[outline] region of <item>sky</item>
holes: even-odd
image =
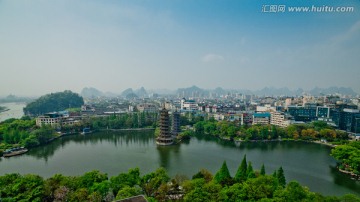
[[[128,88],[165,89],[176,89],[195,85],[202,88],[209,89],[220,87],[227,89],[244,89],[257,90],[266,87],[286,87],[290,89],[338,86],[352,88],[360,94],[360,0],[173,0],[34,0],[30,1],[12,0],[0,0],[0,96],[11,94],[26,96],[69,90],[79,92],[85,87],[94,87],[102,91],[119,93]],[[287,9],[297,6],[302,7],[354,7],[353,12],[291,12]],[[285,12],[278,10],[270,10],[270,6],[280,6],[285,8]]]

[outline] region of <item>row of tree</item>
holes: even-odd
[[[201,134],[207,134],[216,136],[227,139],[252,140],[272,140],[280,138],[278,137],[285,138],[307,140],[316,140],[325,139],[328,141],[337,141],[349,139],[346,133],[338,130],[333,129],[332,127],[328,126],[326,122],[318,121],[307,124],[294,124],[287,127],[283,128],[273,125],[259,125],[245,126],[247,125],[239,126],[235,122],[221,121],[215,121],[213,118],[212,120],[200,121],[194,124],[194,128],[196,133]]]
[[[281,167],[272,175],[266,175],[265,170],[265,166],[262,166],[261,171],[254,171],[250,162],[246,162],[245,156],[234,178],[231,177],[225,161],[220,169],[214,176],[207,169],[202,169],[189,180],[186,176],[178,175],[171,179],[164,168],[160,168],[153,172],[141,176],[139,168],[131,169],[126,173],[121,173],[117,176],[109,177],[105,174],[98,171],[92,171],[80,176],[65,176],[58,173],[52,177],[45,179],[39,176],[30,174],[25,175],[15,174],[7,174],[0,177],[0,201],[6,201],[112,201],[115,199],[122,199],[138,195],[145,195],[148,201],[189,201],[193,202],[202,201],[223,201],[225,202],[236,201],[330,201],[334,202],[341,201],[360,201],[360,198],[353,195],[346,195],[342,197],[328,196],[324,196],[318,193],[311,192],[308,188],[301,186],[298,182],[294,181],[287,184]]]
[[[156,123],[158,118],[158,113],[138,112],[136,113],[127,113],[123,114],[106,116],[102,117],[92,117],[83,121],[86,126],[89,126],[94,129],[114,129],[135,128],[156,127]]]
[[[43,144],[47,142],[51,139],[55,137],[55,130],[49,126],[45,126],[39,127],[35,125],[35,120],[27,117],[23,117],[22,119],[9,119],[5,121],[0,123],[0,150],[4,150],[8,148],[19,146],[24,146],[28,148],[36,146]]]
[[[358,175],[360,175],[360,142],[358,141],[353,141],[346,144],[334,147],[336,148],[332,148],[331,155],[341,163],[339,167],[340,169],[348,171]]]

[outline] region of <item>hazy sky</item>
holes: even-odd
[[[94,87],[104,91],[120,92],[129,87],[136,88],[143,86],[148,89],[188,87],[194,85],[207,89],[218,87],[237,89],[260,89],[266,86],[310,89],[316,86],[321,87],[338,86],[351,87],[360,93],[360,0],[168,0],[101,0],[96,1],[86,0],[33,0],[29,1],[15,0],[0,0],[0,95],[7,95],[11,93],[18,95],[37,95],[69,89],[78,92],[84,87]],[[349,13],[304,13],[282,12],[274,13],[262,12],[263,5],[285,5],[287,10],[290,6],[354,6],[354,11]]]

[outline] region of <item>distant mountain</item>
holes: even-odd
[[[105,94],[97,89],[92,87],[87,87],[83,88],[80,94],[81,96],[86,98],[99,97],[104,96]]]
[[[194,85],[187,88],[180,88],[175,91],[167,89],[146,90],[144,87],[134,90],[131,88],[124,90],[121,94],[122,97],[127,98],[133,98],[137,97],[142,98],[149,97],[150,94],[171,95],[176,95],[179,97],[191,98],[192,97],[199,97],[218,96],[225,95],[229,93],[239,93],[248,95],[269,96],[300,96],[306,94],[317,96],[333,94],[337,94],[355,96],[358,94],[351,88],[341,87],[336,87],[322,88],[316,87],[310,90],[305,90],[301,88],[296,89],[292,90],[286,87],[279,88],[271,87],[266,87],[262,89],[258,90],[238,89],[224,89],[220,87],[213,89],[203,89]],[[104,93],[94,88],[84,88],[81,93],[82,96],[87,98],[103,96],[110,97],[116,97],[117,95],[113,93],[109,92]]]
[[[295,91],[292,91],[290,90],[286,87],[282,88],[266,87],[260,90],[254,91],[253,93],[257,95],[268,96],[282,96],[280,95],[287,96],[292,96],[296,95]]]
[[[104,95],[106,97],[117,97],[118,95],[114,93],[110,92],[105,92]]]
[[[219,95],[223,95],[227,94],[228,91],[227,91],[220,87],[218,87],[214,89],[213,92]]]
[[[11,94],[6,97],[1,99],[0,98],[0,103],[4,103],[17,102],[28,102],[33,100],[33,99],[25,97],[18,97],[14,95]]]
[[[135,90],[134,94],[135,93],[138,97],[144,98],[142,97],[148,97],[148,94],[144,87],[140,87],[142,88]]]
[[[202,89],[194,85],[194,86],[187,88],[179,88],[176,93],[180,97],[200,97],[207,96],[209,95],[209,91]]]
[[[132,88],[129,88],[125,90],[121,93],[122,98],[123,97],[127,97],[127,95],[131,94],[135,94]]]
[[[312,95],[320,95],[337,94],[346,95],[350,95],[354,96],[358,94],[352,90],[354,89],[350,88],[342,87],[338,87],[320,88],[316,87],[308,92]]]

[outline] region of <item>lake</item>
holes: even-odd
[[[5,107],[10,110],[3,112],[0,113],[0,122],[1,122],[7,119],[14,118],[20,118],[24,115],[23,110],[23,108],[27,105],[24,103],[0,103],[0,107],[1,106]]]
[[[57,173],[61,173],[65,175],[81,175],[88,171],[99,170],[113,176],[132,168],[139,167],[142,174],[151,172],[161,166],[165,167],[170,175],[183,174],[190,177],[204,167],[214,174],[219,170],[225,159],[233,177],[245,153],[248,160],[252,162],[254,169],[259,170],[264,162],[267,174],[271,174],[276,169],[283,166],[287,181],[296,180],[313,191],[319,192],[325,195],[342,195],[348,193],[352,193],[360,196],[360,183],[337,171],[336,166],[336,161],[329,155],[331,148],[319,144],[300,142],[256,142],[236,144],[231,142],[210,137],[193,137],[190,141],[171,146],[160,147],[155,144],[153,131],[121,131],[117,132],[104,132],[85,135],[77,135],[60,138],[45,146],[32,149],[24,155],[8,158],[0,158],[0,175],[16,172],[23,174],[30,173],[38,174],[44,177],[49,177]]]

